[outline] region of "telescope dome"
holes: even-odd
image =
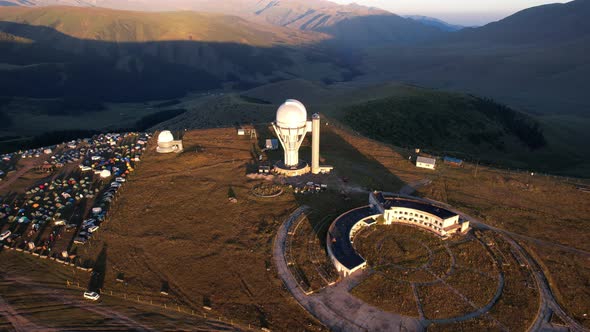
[[[171,132],[167,130],[165,130],[160,133],[158,137],[158,143],[166,143],[171,142],[175,139],[174,138]]]
[[[300,102],[296,100],[290,99],[282,104],[279,108],[276,115],[276,122],[279,127],[286,128],[300,128],[306,126],[307,120],[307,112],[305,106]]]

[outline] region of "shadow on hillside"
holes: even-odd
[[[339,22],[331,26],[319,28],[314,30],[325,33],[332,36],[332,39],[325,41],[328,44],[334,44],[358,49],[362,47],[373,46],[404,46],[420,44],[434,41],[441,37],[451,33],[415,21],[411,19],[407,19],[394,14],[387,14],[385,15],[373,15],[353,17]]]
[[[397,191],[406,184],[398,177],[376,160],[367,156],[350,144],[328,127],[323,126],[322,130],[320,151],[321,157],[326,159],[326,163],[336,167],[331,175],[314,175],[309,177],[309,181],[328,184],[328,191],[314,194],[299,194],[295,196],[299,205],[307,205],[311,207],[311,212],[308,216],[309,223],[320,242],[324,247],[328,227],[337,216],[353,208],[368,205],[368,193],[374,190]],[[308,146],[300,150],[300,157],[306,161],[310,159],[311,151]]]
[[[105,277],[107,266],[107,245],[105,244],[102,249],[98,256],[94,265],[93,271],[88,285],[88,291],[100,292],[104,285]]]
[[[105,101],[127,102],[179,98],[192,91],[207,91],[220,88],[224,83],[232,83],[234,88],[245,89],[273,81],[292,78],[297,75],[288,72],[287,67],[294,65],[293,52],[301,52],[312,61],[323,62],[353,72],[358,72],[357,68],[344,68],[350,61],[334,52],[330,56],[312,57],[321,52],[306,46],[296,46],[276,45],[265,47],[228,42],[193,41],[190,34],[183,40],[135,42],[117,42],[81,39],[67,35],[49,27],[10,22],[0,21],[0,32],[6,33],[0,41],[0,63],[29,66],[18,70],[3,71],[0,77],[0,89],[3,95],[44,98],[70,96],[94,98]],[[32,41],[30,43],[21,41],[10,36]]]

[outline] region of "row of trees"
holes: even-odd
[[[529,148],[533,150],[546,146],[547,142],[539,123],[526,114],[518,112],[505,105],[498,103],[491,99],[487,98],[480,98],[474,97],[473,105],[475,109],[484,114],[491,119],[500,122],[508,132],[514,135]]]

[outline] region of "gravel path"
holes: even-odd
[[[504,275],[499,276],[498,289],[493,299],[485,306],[464,316],[430,321],[424,319],[422,312],[420,319],[412,318],[382,311],[358,299],[350,294],[350,290],[365,279],[368,273],[360,271],[315,294],[307,296],[302,290],[289,269],[284,254],[289,227],[310,208],[306,206],[302,206],[291,214],[289,218],[281,225],[273,244],[273,259],[279,275],[289,291],[302,307],[310,313],[331,330],[339,331],[422,331],[430,322],[443,323],[452,323],[466,320],[485,314],[492,308],[501,295],[504,282]],[[571,331],[589,331],[568,315],[557,302],[541,267],[511,236],[518,235],[507,231],[489,226],[481,221],[439,202],[408,196],[417,187],[428,184],[429,180],[421,180],[403,188],[400,196],[416,199],[420,199],[432,203],[441,204],[462,217],[470,221],[474,228],[492,230],[502,235],[520,257],[529,265],[540,293],[540,308],[538,314],[529,331],[551,331],[552,327],[549,322],[552,314],[559,316],[568,326]],[[507,328],[499,324],[502,329]]]
[[[363,280],[367,276],[362,273],[356,273],[332,286],[328,287],[313,295],[306,295],[299,286],[288,267],[284,254],[288,232],[291,225],[301,217],[310,207],[302,206],[292,213],[288,219],[281,226],[273,243],[273,258],[278,274],[289,291],[302,307],[314,316],[327,327],[334,331],[421,331],[425,329],[420,322],[416,319],[382,311],[375,307],[369,305],[353,296],[349,293],[350,289]]]

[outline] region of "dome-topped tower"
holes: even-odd
[[[307,170],[307,165],[299,162],[298,151],[308,131],[307,111],[304,105],[299,101],[292,99],[288,99],[278,108],[276,116],[276,121],[272,124],[284,150],[284,161],[279,168],[292,169],[296,170],[300,168]]]
[[[307,111],[305,107],[302,103],[298,101],[293,99],[289,99],[282,104],[279,108],[276,115],[276,123],[279,127],[286,128],[300,128],[306,126],[307,120]]]

